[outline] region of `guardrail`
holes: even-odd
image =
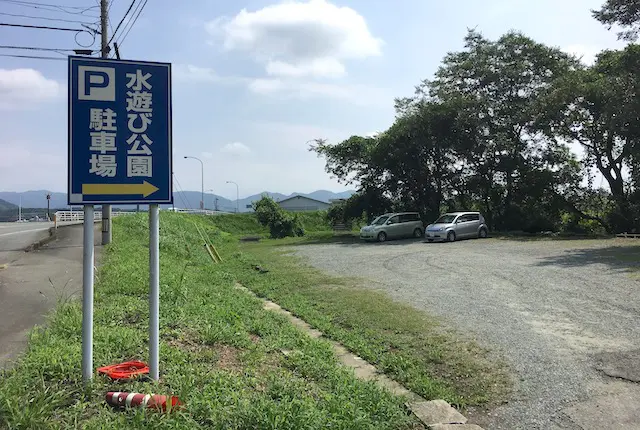
[[[173,209],[167,209],[170,211],[182,213],[197,214],[209,215],[213,215],[232,214],[233,212],[216,211],[212,210],[200,209],[185,209],[175,208]]]
[[[80,211],[57,211],[55,214],[55,219],[56,223],[65,222],[84,222],[84,213],[81,209]],[[168,209],[168,211],[191,214],[212,215],[232,214],[234,212],[229,212],[197,209],[184,209],[177,208],[173,209]],[[137,212],[112,211],[112,217],[135,214]],[[98,210],[94,212],[94,221],[100,221],[102,216],[102,212]]]
[[[80,222],[84,221],[84,211],[57,211],[55,214],[55,219],[56,223],[63,222]],[[131,214],[136,212],[128,212],[112,211],[112,217]],[[94,221],[100,221],[102,216],[102,211],[94,211]]]

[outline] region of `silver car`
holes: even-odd
[[[482,215],[478,212],[456,212],[443,214],[434,223],[427,226],[425,230],[425,237],[429,242],[438,241],[447,241],[452,242],[458,239],[467,238],[486,238],[488,234],[488,228]]]
[[[375,240],[382,242],[393,238],[414,237],[419,238],[423,236],[424,226],[418,213],[414,212],[406,212],[402,213],[391,213],[382,215],[378,217],[369,225],[361,228],[360,233],[360,238],[364,240]]]

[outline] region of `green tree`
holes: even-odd
[[[440,211],[441,204],[451,180],[455,176],[454,159],[456,151],[454,147],[458,139],[455,129],[457,113],[449,106],[440,103],[422,102],[405,111],[388,130],[373,138],[354,136],[338,144],[330,145],[324,142],[317,143],[311,149],[325,158],[327,171],[342,181],[349,183],[356,182],[360,185],[359,192],[346,203],[345,214],[351,219],[358,218],[365,212],[371,216],[391,210],[417,210],[426,219],[435,219]]]
[[[296,214],[291,214],[283,210],[271,197],[265,196],[252,204],[259,223],[269,228],[271,238],[279,238],[300,236],[304,236],[305,232],[301,222]]]
[[[353,136],[338,144],[330,144],[323,140],[318,140],[308,149],[325,159],[325,170],[342,184],[357,185],[359,191],[349,198],[345,204],[343,217],[343,221],[347,222],[359,218],[364,214],[376,214],[384,212],[394,206],[394,201],[385,188],[385,183],[381,180],[384,168],[379,164],[379,158],[376,151],[379,141],[378,137],[369,137]]]
[[[429,99],[457,106],[459,110],[458,129],[464,131],[465,138],[460,141],[458,165],[462,166],[456,190],[460,203],[478,202],[493,227],[501,229],[517,228],[528,222],[526,215],[532,213],[530,195],[540,195],[545,181],[531,181],[533,177],[544,177],[549,180],[564,180],[566,175],[554,175],[548,173],[561,170],[567,173],[566,165],[575,166],[575,160],[563,144],[547,135],[536,120],[539,107],[538,99],[550,88],[554,81],[579,67],[579,62],[559,49],[546,46],[516,32],[509,32],[495,41],[488,40],[476,31],[470,31],[465,38],[465,50],[446,55],[434,79],[423,83],[413,101]],[[553,186],[561,186],[555,181]],[[404,106],[412,104],[405,101]]]
[[[595,64],[591,67],[576,71],[558,82],[556,88],[549,93],[547,107],[556,104],[558,110],[548,109],[543,120],[555,127],[554,133],[566,139],[573,140],[581,144],[585,151],[587,165],[596,167],[606,180],[615,204],[615,210],[608,215],[608,223],[611,230],[622,231],[631,231],[638,228],[638,198],[640,163],[640,100],[638,96],[640,88],[640,78],[637,73],[640,68],[640,45],[630,45],[620,51],[604,51],[598,56]]]
[[[618,25],[625,29],[617,34],[620,39],[635,41],[640,33],[640,0],[607,0],[599,10],[592,10],[593,17],[602,23],[608,26],[609,30],[614,25]]]

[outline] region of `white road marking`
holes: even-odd
[[[6,233],[0,234],[0,237],[13,235],[29,233],[37,232],[42,231],[49,230],[49,227],[45,228],[35,229],[26,230],[15,232]]]

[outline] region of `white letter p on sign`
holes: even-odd
[[[107,101],[115,101],[115,68],[105,67],[78,66],[78,100]]]

